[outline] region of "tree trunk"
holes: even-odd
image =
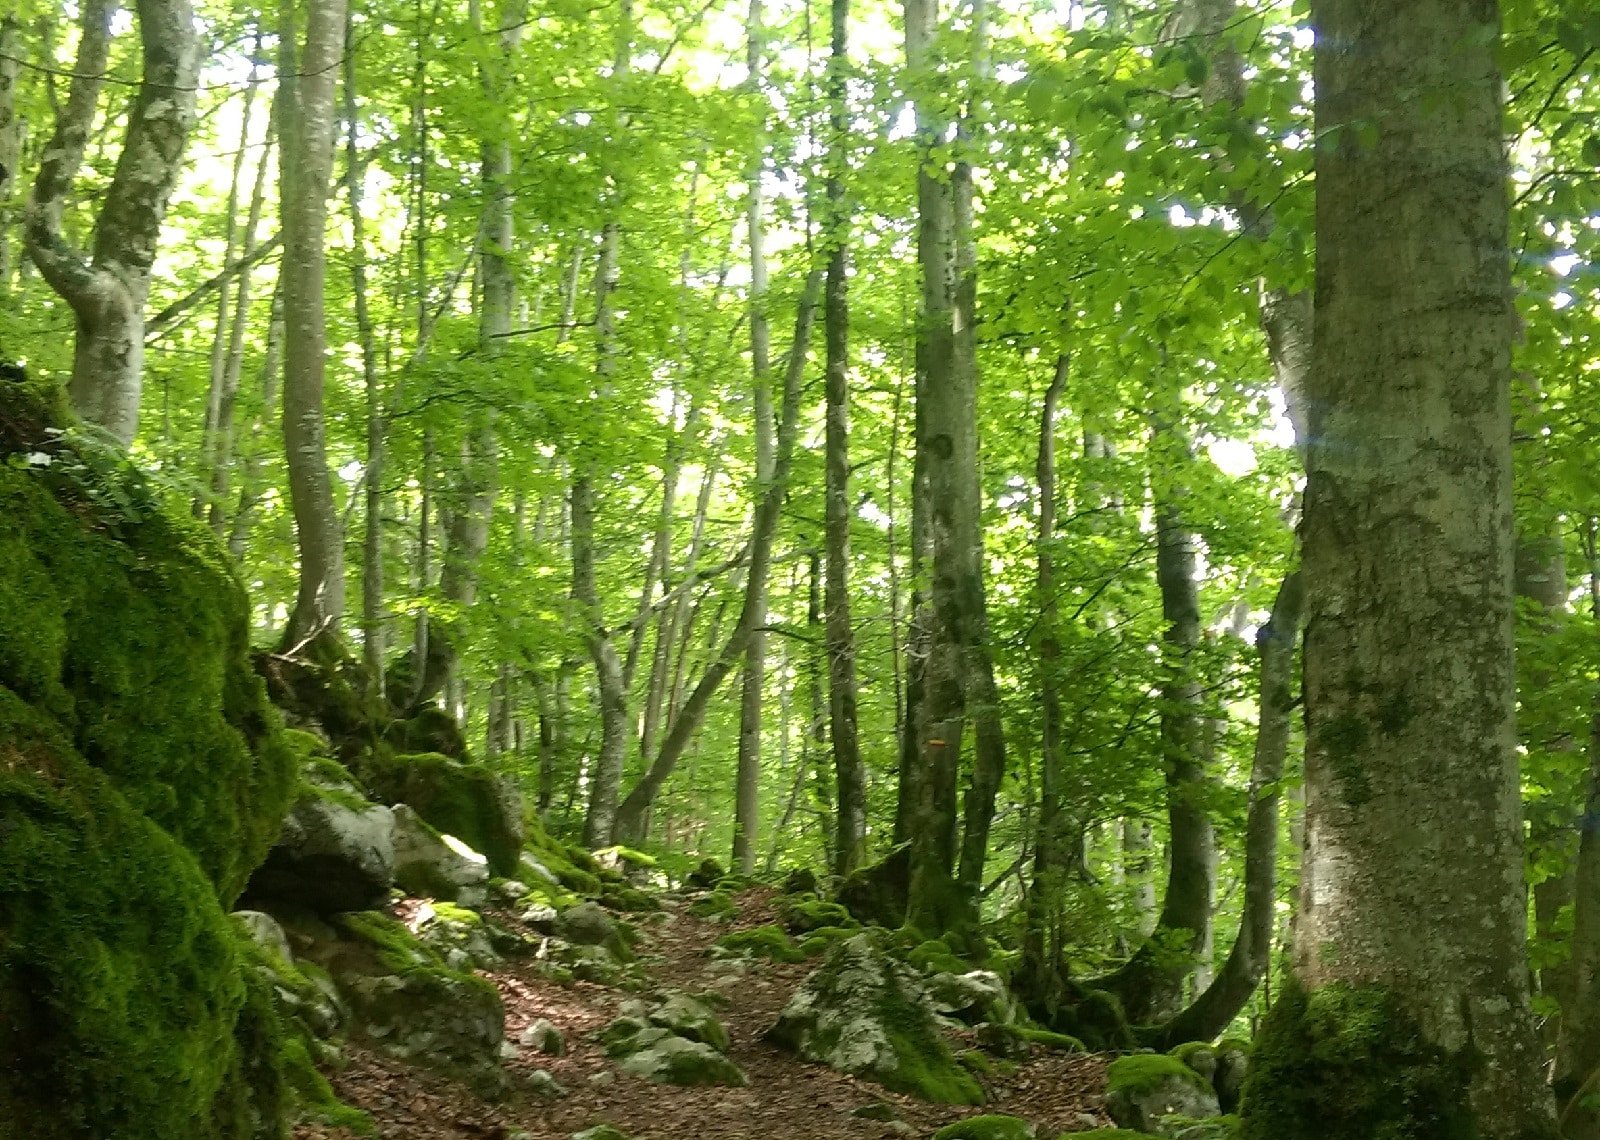
[[[17,111],[17,85],[22,62],[18,43],[19,23],[15,16],[9,13],[0,18],[0,298],[10,294],[14,265],[14,257],[11,236],[12,202],[22,147],[23,120]]]
[[[1245,834],[1244,900],[1239,929],[1222,969],[1191,1005],[1162,1027],[1155,1044],[1166,1049],[1187,1041],[1210,1040],[1222,1034],[1247,1003],[1270,964],[1275,915],[1280,786],[1290,738],[1294,703],[1294,659],[1301,621],[1303,593],[1299,572],[1291,572],[1281,585],[1268,622],[1257,631],[1256,642],[1259,661],[1259,710]]]
[[[827,162],[825,238],[827,255],[825,306],[825,466],[826,629],[829,670],[829,727],[836,781],[837,814],[832,869],[840,878],[852,873],[864,859],[866,832],[866,775],[858,745],[855,646],[849,592],[851,506],[849,493],[848,258],[850,223],[845,194],[849,116],[847,101],[849,0],[831,0],[831,54],[828,67],[829,137]]]
[[[1353,1140],[1387,1134],[1522,1140],[1555,1135],[1528,1004],[1522,848],[1514,719],[1510,371],[1513,324],[1507,251],[1506,176],[1495,4],[1444,0],[1376,8],[1362,0],[1316,0],[1317,270],[1305,518],[1306,852],[1291,982],[1258,1035],[1244,1101],[1244,1140]]]
[[[144,355],[144,309],[163,218],[179,172],[193,119],[202,48],[188,0],[139,0],[137,8],[144,69],[128,114],[125,141],[111,182],[103,194],[87,258],[68,244],[61,230],[62,211],[84,154],[108,60],[112,20],[118,6],[113,0],[87,0],[82,10],[82,35],[69,93],[44,154],[26,214],[25,234],[30,257],[48,283],[72,308],[76,322],[73,371],[68,389],[74,406],[86,422],[97,426],[125,447],[132,442],[138,424]]]
[[[304,45],[300,45],[297,0],[284,0],[280,10],[281,187],[280,198],[284,252],[282,270],[284,329],[284,369],[282,419],[290,496],[300,557],[299,590],[281,644],[292,648],[312,638],[337,637],[344,606],[343,532],[333,498],[325,445],[324,406],[326,338],[324,303],[326,206],[332,169],[334,134],[334,87],[339,68],[345,18],[345,0],[306,0]]]
[[[755,873],[760,811],[760,777],[762,712],[765,680],[767,585],[765,573],[748,581],[754,625],[745,654],[741,691],[732,865],[739,874],[749,875]],[[766,305],[768,273],[764,249],[762,172],[764,167],[765,123],[758,134],[750,176],[747,218],[751,278],[748,309],[752,373],[752,400],[758,495],[773,477],[776,442],[770,384],[770,336]],[[764,46],[762,0],[751,0],[748,21],[748,86],[758,97],[761,93]]]

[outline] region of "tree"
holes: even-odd
[[[1507,183],[1495,6],[1440,0],[1380,10],[1349,0],[1319,0],[1312,8],[1317,31],[1317,271],[1304,536],[1307,843],[1291,985],[1277,1002],[1257,1044],[1243,1113],[1246,1140],[1373,1136],[1384,1131],[1525,1138],[1555,1134],[1529,1011],[1513,708],[1510,353],[1513,331],[1507,251]],[[1323,1051],[1337,1034],[1349,1034],[1333,1068]]]
[[[81,12],[81,39],[66,103],[62,105],[36,177],[24,224],[29,256],[53,289],[70,304],[77,323],[69,394],[79,414],[125,446],[132,442],[138,426],[144,365],[145,307],[164,216],[178,175],[193,119],[202,48],[188,0],[141,0],[137,5],[143,68],[114,175],[98,210],[87,256],[67,243],[61,217],[85,154],[108,61],[113,21],[120,7],[114,0],[86,0]]]
[[[285,647],[295,647],[308,640],[337,637],[344,606],[343,526],[334,504],[326,448],[324,412],[327,334],[324,301],[326,209],[332,170],[335,126],[334,97],[345,22],[344,0],[306,0],[304,40],[299,37],[302,10],[296,0],[283,0],[280,10],[280,205],[284,243],[282,281],[284,326],[282,428],[300,559],[298,594],[282,639]]]

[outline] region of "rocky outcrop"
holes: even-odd
[[[289,1098],[276,1057],[281,1038],[265,985],[249,966],[255,948],[226,914],[277,831],[290,797],[296,757],[250,666],[248,612],[242,587],[208,531],[164,507],[164,496],[119,456],[77,436],[56,389],[0,371],[0,788],[0,1131],[34,1140],[246,1140],[277,1123]]]
[[[1166,1118],[1204,1119],[1220,1116],[1220,1110],[1216,1094],[1209,1080],[1178,1058],[1162,1054],[1139,1054],[1122,1058],[1112,1064],[1107,1075],[1106,1111],[1120,1127],[1140,1132],[1157,1133]]]
[[[802,1057],[928,1100],[959,1104],[982,1103],[983,1093],[971,1075],[958,1064],[938,1029],[935,1014],[914,971],[887,954],[870,934],[863,933],[835,945],[815,972],[802,983],[765,1039]]]
[[[516,786],[483,765],[461,761],[436,753],[390,756],[375,752],[364,760],[362,773],[372,797],[386,804],[407,804],[436,831],[454,837],[486,857],[491,874],[502,877],[518,876],[525,836],[521,795]]]

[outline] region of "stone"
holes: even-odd
[[[1217,1066],[1213,1079],[1213,1086],[1217,1093],[1221,1109],[1224,1113],[1237,1111],[1249,1065],[1248,1047],[1237,1041],[1225,1040],[1216,1047]]]
[[[523,910],[519,916],[519,921],[528,927],[543,933],[554,933],[556,920],[558,916],[556,909],[544,903],[534,903]]]
[[[629,1140],[628,1136],[618,1129],[610,1125],[602,1124],[571,1134],[569,1140]]]
[[[483,765],[455,759],[432,751],[406,755],[370,757],[362,772],[374,797],[388,804],[406,804],[439,833],[454,836],[485,857],[491,874],[507,877],[521,874],[525,828],[520,791],[513,783]]]
[[[287,935],[277,920],[268,914],[258,911],[243,910],[233,912],[233,917],[255,944],[286,962],[293,962],[293,956]]]
[[[1032,1043],[1012,1025],[984,1022],[975,1027],[974,1044],[986,1053],[996,1057],[1012,1060],[1025,1060],[1032,1054]]]
[[[1163,1118],[1175,1116],[1199,1120],[1220,1116],[1220,1108],[1216,1094],[1209,1081],[1176,1057],[1160,1054],[1137,1054],[1114,1061],[1107,1073],[1106,1111],[1119,1127],[1141,1132],[1158,1132]]]
[[[506,879],[491,883],[491,892],[496,900],[512,907],[521,900],[531,894],[532,890],[527,884],[515,879]]]
[[[414,809],[403,803],[393,807],[394,833],[394,881],[401,889],[414,896],[439,899],[472,907],[481,907],[487,902],[489,871],[486,858],[454,836],[441,834],[426,823]]]
[[[726,875],[726,871],[716,859],[708,857],[683,880],[686,886],[693,889],[710,891],[715,890],[717,886]]]
[[[1000,975],[989,971],[972,971],[961,974],[939,973],[927,978],[924,985],[935,1012],[949,1015],[968,1024],[983,1022],[1009,1024],[1017,1019],[1017,1004]]]
[[[865,932],[837,944],[797,990],[765,1037],[769,1042],[803,1057],[882,1084],[891,1089],[942,1103],[981,1104],[984,1093],[973,1077],[956,1061],[937,1026],[935,1014],[914,971],[890,956]]]
[[[534,1069],[523,1078],[523,1086],[530,1094],[545,1100],[552,1101],[566,1097],[569,1093],[550,1072],[540,1069]]]
[[[726,1052],[730,1045],[728,1032],[716,1015],[704,1002],[682,994],[674,994],[647,1015],[650,1023],[669,1030],[677,1036],[706,1044],[720,1052]]]
[[[617,920],[601,906],[592,902],[587,902],[562,912],[555,921],[554,934],[572,945],[605,948],[619,963],[632,960],[631,941],[632,929]]]
[[[519,1042],[522,1046],[535,1049],[540,1053],[550,1056],[563,1056],[566,1052],[565,1040],[559,1029],[547,1019],[537,1019],[524,1029],[519,1037]]]
[[[478,913],[449,903],[423,902],[412,921],[412,929],[421,942],[435,951],[453,970],[490,969],[501,964],[502,960],[495,946],[486,923]]]
[[[820,893],[820,887],[817,875],[809,867],[800,867],[790,870],[786,875],[782,884],[782,893],[791,895],[804,894],[816,895]]]
[[[621,1065],[622,1071],[653,1082],[678,1086],[720,1085],[742,1087],[748,1083],[744,1073],[735,1064],[709,1045],[668,1033],[625,1057]]]
[[[1035,1140],[1036,1130],[1030,1122],[1014,1116],[994,1114],[969,1117],[942,1127],[933,1134],[932,1140]]]
[[[245,898],[286,903],[327,914],[367,910],[385,903],[394,878],[394,818],[389,808],[365,802],[350,786],[311,782],[309,775],[302,783],[301,790],[263,864],[252,874]]]

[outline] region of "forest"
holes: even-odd
[[[1600,1140],[1600,13],[1584,0],[505,0],[10,0],[0,7],[0,1140],[569,1140],[1166,1137],[1170,1140]]]

